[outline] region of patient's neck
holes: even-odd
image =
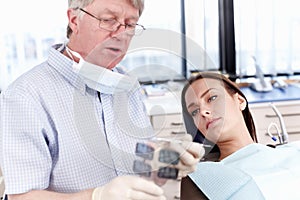
[[[230,140],[225,141],[217,143],[218,146],[220,150],[220,156],[219,160],[221,160],[225,158],[233,153],[250,144],[254,143],[250,135],[248,134],[244,135],[242,134],[240,135],[244,137],[237,137]]]

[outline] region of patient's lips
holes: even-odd
[[[212,126],[221,119],[220,117],[218,118],[214,118],[209,120],[206,124],[206,129],[210,128]]]

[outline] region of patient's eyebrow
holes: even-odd
[[[215,88],[209,88],[209,89],[205,91],[205,92],[201,94],[200,98],[202,98],[209,92],[214,89],[217,89]],[[186,107],[188,108],[192,107],[196,105],[197,105],[197,104],[193,102]]]
[[[196,105],[195,103],[192,103],[187,106],[188,109]]]

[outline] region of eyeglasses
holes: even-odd
[[[115,19],[102,19],[97,17],[81,8],[79,8],[79,10],[98,20],[99,22],[99,28],[103,29],[110,32],[114,32],[118,30],[121,26],[124,26],[127,34],[130,35],[138,35],[142,34],[143,31],[147,29],[142,25],[138,24],[123,24],[119,22]]]

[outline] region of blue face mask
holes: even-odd
[[[134,90],[139,86],[137,78],[123,74],[118,73],[97,65],[91,63],[86,61],[81,57],[79,53],[73,51],[66,47],[67,52],[71,58],[74,56],[80,59],[79,63],[73,62],[73,70],[80,75],[83,79],[87,86],[100,92],[101,93],[109,94],[113,94],[121,92],[128,92]]]

